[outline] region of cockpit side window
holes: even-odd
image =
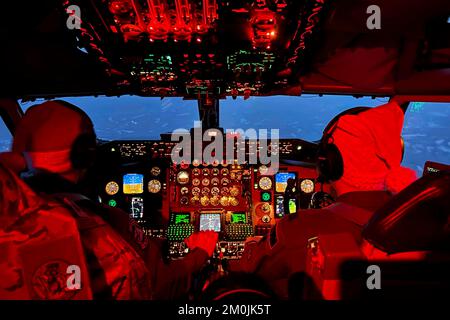
[[[2,152],[9,151],[11,146],[12,138],[12,134],[9,129],[6,125],[3,114],[0,109],[1,120],[0,121],[0,152]]]
[[[415,169],[419,176],[422,174],[424,165],[427,160],[440,163],[449,164],[450,154],[450,103],[411,102],[405,114],[404,126],[402,134],[405,145],[405,152],[403,165]]]

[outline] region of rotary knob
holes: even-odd
[[[239,188],[236,186],[234,186],[230,188],[230,192],[231,196],[235,197],[239,195]]]
[[[196,205],[198,204],[200,200],[198,196],[193,196],[190,201],[192,205]]]
[[[261,218],[262,222],[267,223],[269,223],[271,219],[269,215],[265,215]]]
[[[210,202],[209,197],[205,196],[203,196],[202,198],[201,196],[200,202],[202,206],[207,206],[209,203]]]
[[[228,197],[224,196],[222,196],[220,200],[220,204],[223,206],[227,206],[229,205],[229,201]]]
[[[217,206],[218,205],[220,200],[219,201],[219,197],[215,196],[214,196],[210,199],[210,203],[214,206]]]
[[[238,199],[234,197],[229,197],[229,203],[233,206],[237,206],[239,203]]]

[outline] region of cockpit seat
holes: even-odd
[[[91,299],[92,297],[86,262],[76,221],[68,210],[59,203],[42,198],[34,192],[9,169],[4,164],[0,164],[0,299]]]
[[[303,297],[307,299],[377,299],[426,297],[439,297],[450,289],[450,277],[448,273],[450,261],[450,173],[442,171],[435,175],[422,177],[395,196],[376,212],[364,227],[362,233],[363,240],[361,245],[349,234],[320,235],[316,238],[310,240],[307,255],[307,272]]]

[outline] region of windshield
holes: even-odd
[[[220,126],[225,129],[280,129],[280,138],[299,138],[311,141],[319,140],[326,125],[334,116],[347,109],[358,106],[376,106],[384,103],[388,100],[384,98],[373,99],[366,97],[358,99],[350,96],[329,96],[306,95],[299,97],[284,96],[254,97],[247,100],[240,98],[234,100],[230,98],[220,101]],[[198,118],[197,101],[178,98],[168,98],[164,99],[130,96],[120,97],[73,97],[64,99],[83,109],[92,118],[98,137],[105,140],[159,139],[161,133],[167,133],[179,128],[190,129]],[[405,142],[405,155],[403,164],[414,169],[420,176],[426,160],[449,163],[450,155],[450,103],[418,103],[411,103],[405,116],[403,135]],[[10,137],[2,137],[4,150],[9,146]],[[22,103],[24,110],[41,101]]]

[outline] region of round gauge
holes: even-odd
[[[193,196],[190,200],[190,201],[192,205],[196,205],[198,204],[200,200],[198,196]]]
[[[231,196],[235,197],[238,196],[240,191],[238,187],[236,186],[234,186],[230,188],[230,192]]]
[[[209,201],[210,202],[208,197],[207,196],[203,196],[202,198],[201,196],[200,202],[202,206],[206,206],[209,205]]]
[[[210,170],[206,168],[205,167],[202,171],[202,174],[206,176],[209,175]]]
[[[182,205],[186,205],[190,202],[189,201],[188,197],[184,196],[182,198],[181,196],[180,203]]]
[[[202,181],[202,185],[205,186],[209,186],[210,182],[211,181],[207,178],[203,178]]]
[[[221,172],[220,171],[218,168],[214,168],[212,170],[211,169],[212,175],[217,175]]]
[[[315,190],[314,189],[315,186],[313,181],[309,179],[306,179],[302,181],[300,185],[301,190],[305,193],[311,193]]]
[[[153,179],[148,182],[148,191],[151,193],[158,193],[161,189],[161,182],[159,180]]]
[[[188,187],[183,187],[180,189],[180,193],[183,195],[185,195],[189,193],[189,191]]]
[[[217,206],[219,204],[219,200],[220,201],[218,196],[214,196],[210,199],[210,203],[214,206]]]
[[[201,163],[198,159],[194,159],[192,162],[192,164],[194,167],[198,167]]]
[[[198,196],[200,193],[200,188],[198,187],[194,187],[191,192],[193,192],[191,193],[195,196]]]
[[[157,176],[160,174],[161,170],[160,168],[155,166],[156,167],[152,167],[150,171],[151,175],[156,177]]]
[[[227,186],[230,182],[231,181],[227,178],[222,178],[221,183],[223,186]]]
[[[187,184],[189,181],[189,175],[187,171],[179,171],[177,175],[177,181],[178,183],[184,185],[182,184]]]
[[[221,171],[221,174],[224,175],[228,175],[229,171],[227,168],[223,168]]]
[[[229,203],[233,206],[237,206],[239,203],[238,199],[234,197],[229,197]]]
[[[203,189],[202,187],[202,195],[208,195],[210,193],[210,189],[208,187],[204,187]]]
[[[221,190],[221,195],[228,195],[229,194],[229,190],[228,187],[223,187]]]
[[[192,170],[192,174],[195,176],[196,176],[200,175],[201,171],[199,168],[195,168]]]
[[[215,177],[216,178],[211,179],[211,183],[213,186],[217,186],[221,183],[220,182],[219,178]]]
[[[192,184],[193,186],[197,186],[200,185],[200,179],[196,178],[192,180]]]
[[[268,190],[272,188],[272,180],[268,177],[261,177],[258,183],[259,187],[263,190]]]
[[[218,187],[214,187],[211,189],[211,193],[214,197],[215,196],[219,195],[220,191]]]
[[[266,175],[268,172],[268,167],[264,165],[261,165],[258,170],[260,171],[258,172],[262,175]]]
[[[110,181],[112,182],[108,182],[105,187],[105,192],[109,195],[114,195],[118,193],[119,189],[119,184],[114,181]]]
[[[229,198],[226,196],[222,196],[220,199],[220,204],[223,206],[228,206],[229,204]]]
[[[180,167],[185,170],[189,168],[189,163],[184,160],[182,160],[180,164]]]
[[[214,167],[217,167],[220,163],[220,161],[216,159],[214,159],[212,163],[213,168]]]

